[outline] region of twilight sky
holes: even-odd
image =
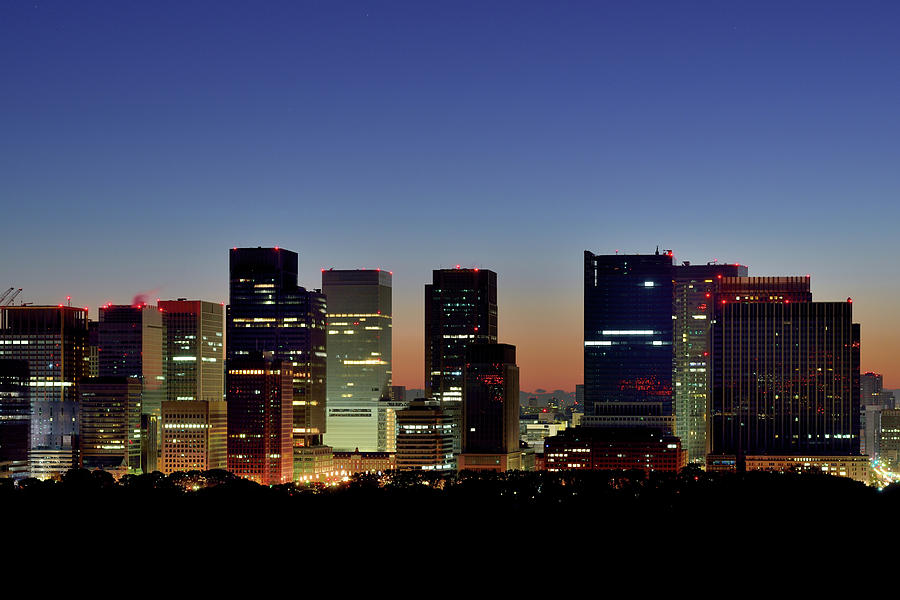
[[[677,260],[742,262],[752,275],[811,274],[815,300],[843,300],[852,295],[856,320],[862,323],[862,368],[886,373],[886,387],[900,387],[900,264],[892,252],[900,215],[900,5],[893,2],[371,2],[7,2],[0,3],[0,287],[24,287],[20,300],[56,305],[70,293],[78,306],[130,302],[135,293],[227,301],[227,249],[233,246],[280,246],[300,252],[302,285],[320,287],[320,268],[383,267],[394,271],[394,383],[421,388],[423,376],[423,289],[432,269],[460,264],[498,271],[500,341],[517,344],[522,390],[572,388],[582,380],[582,250],[642,252],[672,248]]]

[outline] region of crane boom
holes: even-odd
[[[1,304],[4,306],[10,306],[14,300],[19,294],[22,290],[22,288],[18,288],[4,303]]]
[[[6,297],[15,289],[14,287],[10,287],[1,295],[0,296],[0,304],[2,304]]]

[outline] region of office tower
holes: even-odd
[[[427,397],[441,402],[442,409],[450,418],[453,425],[453,453],[458,454],[461,450],[461,419],[466,349],[472,343],[497,343],[497,274],[489,269],[453,269],[433,270],[433,282],[425,286],[425,393]]]
[[[871,372],[866,372],[860,375],[860,402],[861,406],[878,406],[884,408],[890,409],[894,408],[894,393],[884,390],[883,385],[883,378],[882,374]]]
[[[28,453],[31,423],[31,412],[29,388],[29,369],[27,360],[0,359],[0,477],[17,477],[26,475],[28,467]],[[4,344],[0,348],[5,348]]]
[[[508,344],[471,344],[467,350],[463,407],[462,452],[459,456],[459,469],[508,471],[522,469],[519,439],[519,370],[516,364],[516,347]]]
[[[885,409],[880,414],[880,422],[878,452],[878,458],[884,467],[895,473],[900,472],[900,409]]]
[[[183,299],[158,302],[166,324],[166,380],[168,401],[222,401],[224,397],[224,308],[222,304],[196,300],[191,301]]]
[[[159,439],[159,423],[162,402],[166,399],[166,331],[161,310],[156,306],[140,303],[133,305],[110,305],[100,306],[98,339],[99,343],[99,377],[125,377],[138,379],[142,386],[141,398],[142,460],[141,468],[144,473],[149,473],[157,470],[160,450]]]
[[[80,434],[81,464],[86,469],[103,469],[113,474],[117,478],[127,474],[140,474],[142,470],[141,410],[143,387],[139,377],[109,377],[87,378],[81,382],[79,407],[81,430]]]
[[[861,453],[874,459],[879,454],[878,443],[881,436],[879,431],[882,410],[894,408],[894,394],[883,390],[883,375],[872,372],[866,372],[860,376],[860,407],[861,413],[860,417],[861,428],[860,433]]]
[[[584,251],[584,425],[599,427],[645,427],[672,433],[674,428],[672,383],[673,367],[673,269],[671,252],[642,255],[597,255]]]
[[[724,277],[747,277],[748,271],[747,266],[709,263],[705,265],[694,265],[687,262],[675,267],[674,334],[674,386],[676,434],[691,463],[705,464],[709,377],[710,331],[713,319],[712,315],[713,297],[718,291],[718,286]]]
[[[162,452],[160,470],[166,474],[179,471],[222,469],[228,468],[227,457],[227,403],[223,400],[207,400],[187,401],[165,401],[162,406],[162,433],[161,438]]]
[[[227,460],[228,470],[239,476],[253,480],[262,485],[273,485],[291,482],[294,478],[294,468],[292,430],[292,417],[294,380],[290,361],[273,358],[272,353],[251,353],[240,357],[229,359],[226,379],[227,409]]]
[[[407,408],[397,412],[398,427],[396,461],[397,470],[449,471],[455,468],[453,450],[452,423],[450,417],[445,414],[437,401],[423,399],[413,400]]]
[[[322,270],[322,290],[326,297],[328,309],[327,318],[327,431],[325,443],[340,451],[351,451],[355,449],[365,452],[384,451],[384,441],[379,442],[379,400],[390,396],[391,376],[392,307],[391,292],[392,273],[382,270],[331,270]]]
[[[406,386],[402,386],[392,385],[390,389],[390,399],[394,401],[405,402],[406,400]]]
[[[230,303],[227,310],[227,360],[237,359],[255,352],[272,352],[275,359],[286,361],[293,372],[293,441],[295,456],[295,479],[299,478],[306,460],[301,457],[302,448],[321,445],[326,426],[325,422],[327,357],[326,352],[326,303],[324,294],[319,291],[308,291],[297,284],[298,256],[295,252],[277,248],[235,248],[230,251]]]
[[[859,326],[852,322],[852,302],[811,302],[808,278],[789,278],[732,278],[716,298],[715,321],[712,332],[712,374],[708,439],[711,455],[734,456],[738,467],[751,455],[818,456],[859,455]]]
[[[682,449],[680,441],[676,436],[661,433],[655,429],[638,427],[616,428],[579,427],[567,429],[557,435],[544,439],[546,470],[551,471],[586,470],[627,470],[638,469],[650,472],[677,472],[687,465],[687,454]]]
[[[77,464],[78,400],[78,386],[83,376],[86,363],[84,359],[88,333],[87,309],[61,306],[16,306],[0,307],[0,359],[26,360],[28,364],[31,412],[31,436],[29,448],[29,472],[32,477],[45,478],[55,476]]]

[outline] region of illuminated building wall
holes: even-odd
[[[673,373],[673,269],[671,253],[643,255],[597,255],[584,251],[584,425],[598,427],[648,427],[672,433],[674,428],[672,381]]]
[[[141,303],[134,305],[106,305],[100,307],[98,339],[99,347],[99,377],[126,377],[138,379],[142,385],[141,410],[143,427],[147,431],[142,441],[144,455],[141,468],[145,472],[152,472],[158,469],[159,448],[158,433],[161,405],[166,398],[166,330],[162,312],[158,307]]]
[[[674,386],[676,434],[681,440],[682,446],[687,453],[689,462],[705,465],[709,378],[710,332],[713,319],[713,298],[723,277],[746,277],[748,270],[746,266],[718,264],[696,265],[685,263],[675,267],[674,334]]]
[[[440,401],[445,414],[450,418],[453,426],[453,451],[456,455],[461,451],[462,439],[461,433],[462,403],[466,349],[472,343],[497,343],[497,274],[489,269],[453,269],[433,270],[433,282],[425,287],[425,392],[427,397]]]
[[[162,433],[161,438],[162,452],[160,470],[166,474],[178,471],[221,469],[227,469],[227,405],[225,401],[199,400],[201,401],[167,401],[162,404]]]
[[[20,306],[0,307],[0,359],[26,360],[29,368],[28,382],[31,408],[31,428],[29,452],[29,471],[32,476],[42,478],[50,477],[76,464],[77,457],[78,409],[78,385],[83,377],[86,366],[85,356],[88,332],[87,309],[61,306]]]
[[[392,320],[391,273],[383,270],[331,270],[322,271],[322,289],[328,303],[327,330],[328,365],[327,372],[327,433],[324,441],[338,451],[351,451],[357,448],[364,452],[385,451],[384,435],[379,436],[380,418],[381,414],[379,400],[390,397],[391,389]]]
[[[712,376],[708,438],[711,454],[736,456],[739,466],[745,455],[841,456],[859,454],[859,326],[852,323],[852,302],[811,302],[791,300],[769,301],[741,298],[742,294],[723,295],[717,301],[715,322],[712,334]],[[749,296],[769,296],[769,292],[763,291]]]
[[[394,453],[386,452],[367,452],[356,451],[352,452],[334,452],[333,459],[333,467],[339,478],[359,473],[372,473],[383,472],[396,469],[396,458]]]
[[[891,470],[896,473],[900,473],[900,410],[896,409],[886,409],[880,412],[880,424],[878,450],[878,459],[886,465]]]
[[[24,360],[0,359],[0,477],[9,476],[18,476],[27,474],[28,455],[31,421],[31,412],[29,388],[29,371],[28,362]]]
[[[256,353],[239,358],[229,359],[226,377],[227,413],[227,463],[229,471],[264,485],[287,483],[294,479],[294,468],[292,422],[293,379],[290,362],[272,358],[268,352],[265,357]]]
[[[398,427],[396,461],[398,470],[424,470],[447,471],[455,469],[453,448],[452,421],[443,411],[438,402],[424,399],[418,399],[411,402],[408,408],[398,411],[397,416]]]
[[[745,457],[746,471],[790,472],[799,473],[812,472],[850,478],[863,483],[869,483],[872,470],[869,459],[864,456],[809,456],[749,455]]]
[[[275,358],[289,362],[293,371],[293,442],[296,453],[302,447],[320,445],[326,428],[326,302],[324,294],[318,291],[309,291],[297,284],[298,254],[277,247],[273,248],[235,248],[230,251],[230,303],[227,309],[226,328],[226,356],[228,361],[249,355],[254,352],[272,352]],[[300,476],[301,458],[298,453],[295,475]]]
[[[222,304],[212,302],[180,300],[160,301],[159,306],[163,313],[166,325],[167,366],[166,371],[167,401],[221,401],[224,397],[224,308]]]
[[[677,437],[646,428],[633,428],[619,429],[611,428],[580,427],[567,429],[556,436],[545,438],[544,467],[549,471],[584,470],[621,470],[640,469],[645,471],[678,472],[687,464],[687,455]]]
[[[508,344],[471,344],[467,350],[463,406],[462,453],[459,458],[459,468],[508,470],[522,467],[516,462],[520,456],[519,437],[519,370],[516,364],[516,347]]]
[[[117,478],[127,474],[140,474],[142,470],[141,410],[142,384],[138,378],[126,377],[99,377],[84,379],[80,386],[80,429],[81,465],[87,469],[102,469],[114,474]]]
[[[880,437],[880,426],[881,414],[884,409],[894,409],[894,396],[892,392],[888,392],[883,389],[883,378],[881,374],[871,372],[867,372],[860,375],[860,406],[861,414],[860,425],[861,453],[874,458],[879,454],[878,444]]]

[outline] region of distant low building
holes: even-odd
[[[357,449],[353,452],[333,452],[333,469],[338,477],[342,477],[360,473],[374,473],[394,470],[396,466],[396,454],[389,452],[362,452]]]
[[[545,451],[546,471],[580,470],[627,470],[638,469],[650,472],[677,472],[687,465],[687,455],[677,437],[646,429],[632,428],[622,429],[582,427],[565,430],[556,436],[545,439]]]
[[[870,459],[866,456],[804,456],[748,455],[746,459],[746,471],[794,472],[819,472],[853,479],[868,484],[871,474]]]

